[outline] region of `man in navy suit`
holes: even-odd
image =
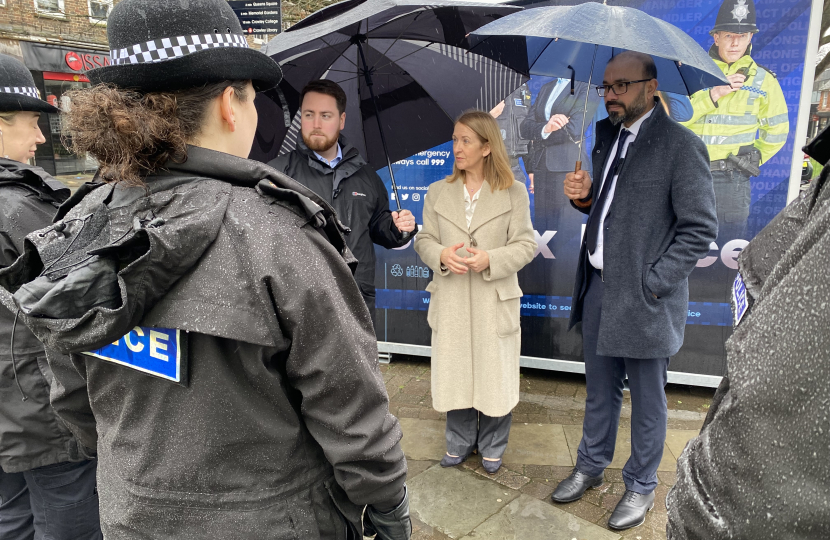
[[[717,234],[715,198],[706,147],[692,132],[669,117],[656,95],[658,73],[650,55],[625,51],[608,62],[600,92],[610,117],[597,123],[592,172],[567,173],[563,192],[588,219],[581,247],[571,313],[571,327],[581,320],[587,389],[586,408],[576,467],[570,476],[558,485],[551,498],[558,503],[578,500],[588,488],[602,484],[604,469],[612,462],[621,408],[624,381],[627,377],[631,393],[631,455],[622,472],[626,491],[607,523],[611,529],[626,529],[642,524],[653,505],[658,469],[664,448],[667,425],[666,381],[669,359],[682,345],[688,307],[688,277]]]

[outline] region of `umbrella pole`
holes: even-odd
[[[380,117],[380,113],[376,97],[373,91],[373,84],[362,46],[362,41],[366,38],[362,36],[355,36],[359,38],[352,41],[357,45],[364,71],[364,76],[366,80],[366,84],[369,90],[371,99],[375,109],[379,132],[382,145],[386,159],[392,187],[398,211],[402,210],[401,209],[400,199],[392,167]],[[401,233],[404,240],[410,237],[410,232],[404,231]]]
[[[592,61],[591,69],[589,76],[585,99],[583,117],[583,122],[582,129],[580,134],[578,159],[575,165],[575,172],[579,172],[581,170],[582,162],[581,160],[584,138],[585,127],[587,118],[587,110],[591,81],[598,48],[598,45],[595,45],[595,48]]]

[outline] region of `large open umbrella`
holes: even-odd
[[[433,0],[428,5],[412,0],[346,0],[313,14],[268,43],[264,51],[282,66],[284,78],[277,89],[268,92],[256,102],[261,114],[270,121],[260,123],[252,158],[266,161],[294,148],[299,134],[299,93],[310,80],[325,78],[338,83],[348,95],[345,135],[375,169],[388,166],[399,209],[400,204],[391,163],[447,141],[456,117],[469,107],[489,110],[528,78],[488,58],[467,52],[469,32],[522,8],[462,0]]]
[[[657,67],[660,90],[688,96],[701,89],[728,83],[720,69],[703,49],[684,31],[664,21],[655,18],[638,9],[587,2],[574,6],[553,6],[528,9],[507,16],[474,31],[471,36],[472,52],[484,55],[523,73],[570,78],[589,83],[600,81],[606,65],[613,56],[627,50],[645,53],[652,56]],[[580,139],[580,156],[582,143],[583,135]]]

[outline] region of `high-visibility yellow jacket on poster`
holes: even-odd
[[[788,110],[782,90],[774,75],[759,65],[747,54],[730,66],[718,58],[713,58],[715,62],[727,76],[741,72],[747,76],[742,88],[719,99],[717,103],[713,102],[707,89],[696,92],[691,98],[694,113],[691,119],[683,124],[699,136],[707,146],[711,161],[726,159],[729,154],[738,155],[739,147],[753,145],[761,152],[761,163],[768,161],[785,144],[789,129]]]

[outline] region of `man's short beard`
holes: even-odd
[[[615,101],[606,103],[606,110],[609,105],[615,104],[623,108],[622,112],[614,112],[608,111],[608,117],[614,126],[623,122],[630,123],[636,120],[640,115],[644,113],[647,107],[647,100],[645,88],[644,87],[639,97],[627,106],[619,101]]]
[[[321,139],[318,137],[311,138],[304,135],[302,137],[305,144],[309,149],[315,152],[323,152],[328,150],[336,144],[339,137],[339,132],[334,137]]]

